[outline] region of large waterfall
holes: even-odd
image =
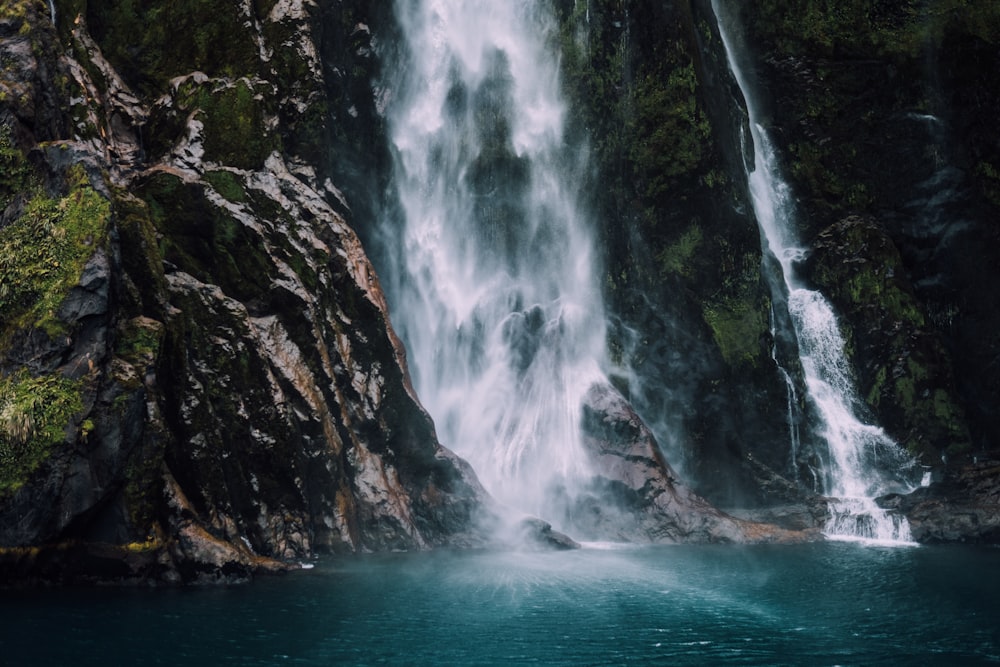
[[[396,327],[406,343],[417,393],[436,422],[440,441],[468,460],[493,496],[514,509],[549,517],[554,497],[573,493],[574,485],[589,476],[588,457],[580,450],[581,397],[601,375],[605,338],[604,313],[598,283],[600,272],[587,221],[578,203],[586,155],[564,142],[565,105],[561,98],[554,21],[545,4],[531,0],[397,0],[395,12],[404,36],[386,109],[395,161],[394,181],[401,209],[382,240],[390,256],[384,271]]]
[[[915,472],[914,462],[880,427],[866,423],[859,417],[863,407],[857,396],[839,325],[832,307],[822,294],[805,286],[797,274],[795,263],[805,257],[806,251],[795,233],[794,203],[787,183],[782,179],[773,145],[760,119],[740,57],[743,52],[736,46],[722,0],[712,0],[731,71],[745,99],[751,144],[745,147],[744,154],[753,154],[753,162],[744,160],[753,208],[760,229],[764,254],[776,260],[783,281],[771,289],[782,290],[775,303],[787,302],[788,318],[794,330],[808,398],[820,422],[818,435],[827,445],[826,459],[818,472],[820,491],[840,501],[831,503],[832,517],[825,528],[828,536],[897,541],[909,541],[909,528],[904,518],[892,515],[878,508],[872,499],[886,493],[912,490],[913,486],[906,478]],[[792,433],[793,446],[798,434]]]

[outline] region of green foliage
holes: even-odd
[[[87,3],[87,17],[91,31],[106,57],[128,82],[146,94],[156,94],[165,89],[170,78],[200,70],[211,77],[238,77],[256,74],[259,67],[259,54],[251,31],[245,29],[241,3],[219,2],[212,0],[121,0],[111,3]]]
[[[0,19],[24,19],[32,5],[35,5],[36,12],[44,6],[42,0],[5,0],[0,6]],[[19,29],[23,30],[27,29],[27,22]],[[47,8],[44,9],[47,13]]]
[[[868,0],[751,0],[740,5],[751,43],[776,78],[772,83],[776,91],[775,124],[784,128],[790,176],[794,188],[813,211],[817,229],[849,213],[873,210],[877,201],[892,193],[897,165],[891,163],[890,137],[894,128],[887,127],[887,117],[917,111],[941,115],[935,104],[963,104],[967,101],[937,99],[934,90],[943,91],[953,82],[968,79],[968,86],[982,87],[973,77],[986,69],[975,53],[992,54],[1000,43],[1000,3],[969,0],[907,0],[891,3]],[[971,135],[974,165],[989,144]],[[938,83],[929,83],[926,67],[935,60],[940,70]],[[989,178],[979,177],[990,199]],[[968,101],[984,100],[989,96],[978,93]]]
[[[106,242],[110,215],[110,203],[90,186],[82,167],[73,167],[70,173],[70,190],[64,198],[50,198],[38,188],[27,203],[21,216],[0,230],[0,310],[4,315],[5,327],[37,326],[55,335],[65,327],[56,316],[58,309],[69,290],[78,283],[84,266],[95,250]]]
[[[55,375],[31,377],[22,369],[12,375],[0,379],[0,495],[16,491],[49,456],[53,449],[66,441],[68,428],[73,425],[73,418],[82,411],[82,380],[71,380]]]
[[[829,55],[835,54],[865,56],[916,56],[929,45],[940,43],[946,31],[955,30],[971,35],[990,43],[996,43],[1000,37],[1000,4],[975,0],[905,0],[896,4],[870,0],[753,0],[747,14],[752,16],[760,33],[769,36],[779,50],[788,53],[806,51]]]
[[[668,194],[672,177],[695,171],[703,161],[706,142],[712,135],[707,117],[701,110],[696,96],[697,82],[693,62],[671,69],[664,79],[661,72],[648,73],[636,81],[630,92],[634,101],[634,112],[628,119],[627,152],[634,166],[635,175],[645,183],[645,196],[653,198]]]
[[[5,125],[0,125],[0,213],[13,201],[16,196],[28,189],[33,179],[33,173],[22,152],[13,144],[10,128]]]

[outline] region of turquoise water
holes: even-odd
[[[0,598],[0,661],[5,665],[219,664],[246,665],[648,665],[760,664],[821,665],[977,664],[1000,661],[1000,550],[963,547],[888,548],[841,543],[777,547],[684,546],[617,549],[591,548],[565,553],[436,553],[383,555],[324,560],[308,571],[242,586],[175,590],[76,589],[6,592]]]

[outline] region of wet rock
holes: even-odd
[[[518,543],[541,549],[552,550],[570,550],[580,548],[579,544],[567,535],[553,529],[549,523],[533,517],[523,519],[518,526]]]
[[[807,490],[802,484],[798,484],[780,475],[751,455],[747,457],[746,464],[768,502],[758,506],[735,509],[725,509],[728,513],[743,519],[772,524],[791,530],[815,531],[821,529],[826,523],[830,515],[827,498]]]
[[[850,334],[847,354],[857,365],[860,392],[881,426],[912,453],[923,457],[924,464],[937,464],[943,454],[954,457],[970,448],[970,435],[957,393],[951,362],[939,335],[916,297],[896,246],[875,219],[852,215],[821,231],[814,245],[804,272],[832,301]]]
[[[962,542],[1000,544],[1000,453],[995,451],[980,454],[964,462],[952,465],[944,472],[941,479],[905,495],[894,494],[877,499],[882,508],[899,510],[908,520],[914,540],[925,543]]]
[[[652,434],[617,390],[608,385],[593,385],[586,395],[583,413],[585,442],[596,472],[587,495],[574,503],[567,521],[585,539],[603,539],[645,542],[730,542],[795,541],[810,539],[808,534],[737,519],[718,510],[682,483],[664,459]]]

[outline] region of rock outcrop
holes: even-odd
[[[411,389],[403,349],[393,333],[377,278],[352,227],[346,197],[333,185],[323,141],[333,135],[327,91],[343,73],[322,67],[317,39],[372,39],[363,26],[327,20],[311,3],[239,3],[215,7],[158,2],[131,9],[63,2],[52,17],[46,2],[9,2],[0,13],[0,157],[4,164],[0,221],[0,558],[5,579],[202,581],[233,580],[288,567],[317,553],[480,545],[487,539],[478,522],[490,514],[489,500],[468,466],[438,444],[432,423]]]
[[[596,473],[590,484],[592,493],[579,496],[568,510],[567,524],[573,527],[574,533],[590,539],[658,543],[700,542],[705,543],[792,542],[818,538],[813,526],[803,526],[803,530],[785,530],[774,525],[741,520],[718,510],[681,481],[663,457],[653,435],[619,392],[609,385],[593,385],[584,399],[583,414],[584,443]]]
[[[437,443],[433,424],[414,394],[376,276],[362,246],[372,200],[382,196],[387,159],[372,81],[378,67],[378,38],[392,38],[389,3],[189,0],[132,3],[14,0],[0,6],[0,580],[230,581],[291,567],[317,553],[484,545],[496,513],[471,468]],[[584,538],[661,542],[786,540],[799,535],[729,517],[706,503],[794,504],[789,528],[820,521],[824,510],[803,484],[788,450],[788,393],[772,359],[782,330],[766,288],[767,270],[740,177],[739,136],[746,119],[722,63],[709,1],[639,5],[558,2],[573,131],[589,134],[594,151],[593,208],[603,222],[612,357],[633,372],[591,391],[585,411],[588,446],[599,467],[592,496],[567,510]],[[773,129],[802,212],[801,235],[813,249],[803,268],[839,309],[865,405],[887,430],[935,469],[935,483],[904,498],[884,499],[908,516],[917,540],[998,541],[994,464],[984,464],[1000,436],[997,293],[1000,145],[996,136],[998,11],[990,4],[918,15],[846,2],[842,11],[823,14],[812,3],[753,0],[741,9]],[[632,406],[677,438],[662,444],[694,478],[692,488],[680,483]],[[531,518],[519,528],[541,544],[569,547],[573,542]],[[808,452],[809,424],[794,424]]]
[[[995,544],[1000,542],[1000,457],[996,451],[976,455],[972,460],[951,466],[940,479],[907,495],[890,495],[877,500],[882,507],[898,511],[908,518],[914,540],[925,543],[951,543],[955,542]]]

